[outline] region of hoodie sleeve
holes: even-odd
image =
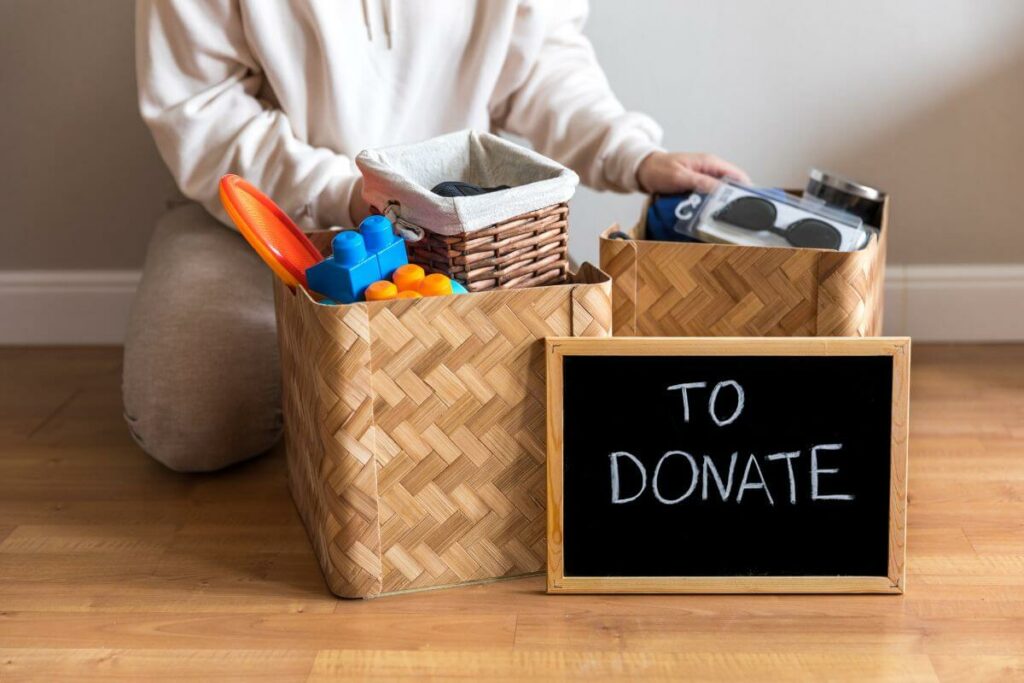
[[[519,6],[513,32],[512,45],[491,103],[491,115],[497,127],[530,140],[537,150],[575,170],[585,184],[596,189],[624,192],[637,191],[636,170],[642,160],[653,151],[660,150],[661,129],[652,119],[640,113],[626,111],[613,93],[591,45],[582,32],[588,12],[587,0],[525,0]]]
[[[311,146],[295,136],[286,114],[259,96],[264,83],[260,67],[248,49],[236,0],[138,0],[136,11],[136,62],[140,111],[183,194],[205,206],[214,216],[231,225],[218,200],[218,180],[224,173],[237,173],[258,186],[305,228],[351,225],[348,207],[357,174],[349,158],[326,148]]]

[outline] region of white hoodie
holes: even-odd
[[[636,191],[636,169],[643,158],[658,147],[662,131],[648,116],[627,112],[612,93],[588,40],[581,33],[588,9],[583,0],[138,0],[136,24],[137,67],[140,110],[183,193],[227,222],[217,199],[217,180],[230,171],[254,182],[306,228],[351,224],[349,200],[358,172],[351,159],[362,149],[406,143],[465,128],[507,132],[525,137],[542,153],[574,169],[591,188]]]

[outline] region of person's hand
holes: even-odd
[[[720,178],[729,177],[745,184],[750,184],[750,177],[740,168],[711,154],[699,153],[671,153],[658,151],[650,154],[643,160],[637,170],[637,179],[641,189],[648,194],[660,194],[679,193],[693,190],[703,193],[710,193],[717,185]]]
[[[361,221],[370,215],[371,209],[370,205],[362,197],[363,179],[360,174],[354,184],[350,199],[349,208],[349,213],[353,223],[353,227],[357,227]]]

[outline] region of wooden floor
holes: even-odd
[[[0,680],[52,680],[59,674],[135,680],[151,677],[294,680],[407,676],[637,678],[679,677],[732,681],[781,679],[1024,680],[1024,346],[915,347],[913,361],[908,590],[905,596],[546,596],[540,578],[367,601],[338,601],[328,594],[287,491],[281,452],[216,475],[190,476],[171,473],[144,456],[130,441],[120,416],[118,349],[0,349]]]

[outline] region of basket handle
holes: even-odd
[[[398,234],[407,242],[414,243],[422,240],[425,234],[425,230],[421,227],[413,224],[405,220],[400,217],[400,202],[392,200],[384,207],[383,215],[387,218],[392,221]]]

